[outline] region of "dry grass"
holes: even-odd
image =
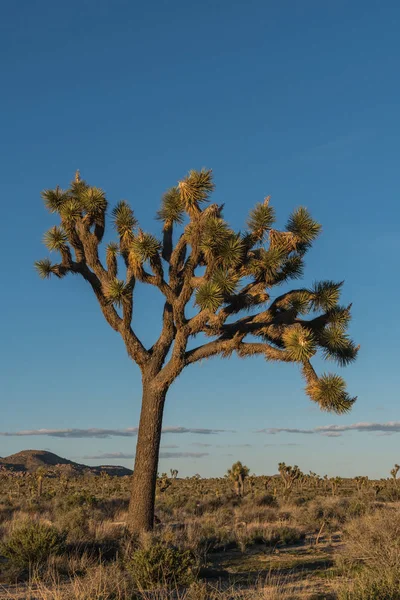
[[[351,481],[345,481],[335,496],[323,488],[297,489],[288,497],[283,496],[278,483],[274,483],[274,494],[266,491],[261,477],[243,499],[237,498],[230,489],[230,483],[225,480],[175,480],[165,493],[158,495],[157,514],[161,521],[152,534],[141,539],[130,539],[125,527],[129,480],[71,480],[68,492],[60,493],[55,480],[44,481],[44,495],[38,499],[25,488],[10,495],[9,488],[0,489],[0,541],[6,539],[22,523],[36,521],[52,525],[66,533],[67,550],[63,555],[51,558],[35,573],[17,569],[0,557],[0,582],[4,582],[0,598],[98,600],[126,600],[136,598],[144,600],[273,600],[337,598],[341,600],[381,600],[371,589],[378,584],[387,594],[382,600],[392,600],[396,583],[393,573],[400,570],[400,508],[391,501],[394,493],[391,488],[385,491],[386,502],[381,497],[378,502],[369,487],[360,492]],[[190,586],[170,589],[166,586],[148,591],[137,591],[126,565],[125,557],[140,547],[148,547],[157,543],[170,545],[193,554],[201,568],[198,581]]]

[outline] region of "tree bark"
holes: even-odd
[[[134,533],[153,530],[154,522],[154,512],[156,484],[164,405],[167,390],[155,387],[150,381],[144,380],[141,412],[138,435],[130,501],[127,523],[130,532]]]

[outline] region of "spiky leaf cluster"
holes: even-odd
[[[336,283],[332,281],[324,281],[320,282],[316,282],[311,290],[312,298],[311,302],[314,310],[324,310],[326,311],[335,309],[338,304],[340,297],[340,289],[343,283],[343,282]]]
[[[134,215],[133,211],[129,205],[126,201],[120,201],[114,208],[112,211],[112,217],[114,224],[114,226],[120,238],[123,243],[128,243],[132,241],[133,237],[133,232],[137,225],[137,221]]]
[[[202,310],[205,309],[215,312],[219,308],[223,302],[224,296],[220,286],[217,282],[213,281],[207,281],[199,287],[196,293],[195,299],[197,304]]]
[[[212,170],[203,169],[200,171],[190,171],[186,178],[180,181],[178,185],[181,197],[181,198],[188,213],[198,212],[200,204],[207,201],[215,186],[212,179]]]
[[[44,190],[41,194],[44,201],[45,205],[49,212],[54,213],[59,212],[63,205],[70,197],[68,193],[58,186],[54,189],[48,189]]]
[[[49,230],[45,233],[43,239],[44,243],[49,250],[50,251],[59,251],[66,248],[67,243],[68,239],[66,234],[63,229],[57,226],[54,226]]]
[[[115,278],[108,283],[105,290],[105,294],[107,299],[110,304],[115,304],[118,306],[122,306],[123,302],[127,299],[131,291],[124,281]]]
[[[169,227],[173,224],[182,224],[184,220],[184,214],[185,204],[182,198],[179,188],[175,187],[171,187],[163,196],[161,209],[157,213],[157,218],[165,223],[165,227]]]
[[[247,223],[249,229],[252,235],[257,239],[262,240],[267,232],[270,230],[275,220],[275,213],[273,207],[269,205],[270,197],[267,197],[264,202],[256,205],[250,213]]]
[[[153,258],[158,255],[161,249],[161,244],[153,235],[140,231],[138,235],[134,237],[131,243],[130,248],[131,252],[139,262],[144,262]]]
[[[106,211],[107,207],[107,203],[104,191],[99,188],[95,187],[87,187],[79,194],[80,202],[83,209],[89,214],[95,216],[102,214]]]
[[[303,362],[311,358],[316,352],[316,341],[312,331],[304,327],[299,324],[295,324],[286,328],[281,336],[284,343],[286,351],[291,360],[295,362]]]
[[[212,277],[212,282],[218,286],[221,292],[224,297],[234,294],[237,289],[239,278],[237,275],[221,268],[217,268]]]
[[[340,366],[345,366],[356,359],[358,349],[347,333],[343,329],[340,325],[334,324],[328,324],[325,328],[320,337],[320,343],[323,348],[323,353],[326,359],[336,360]]]
[[[304,207],[300,207],[293,212],[288,221],[287,226],[287,231],[293,233],[299,242],[304,245],[309,246],[318,236],[321,230],[321,225],[312,218],[308,210]]]
[[[43,259],[36,261],[34,265],[37,272],[40,277],[40,278],[45,279],[50,277],[52,273],[52,265],[50,260],[46,258],[47,259]]]
[[[352,407],[356,399],[349,396],[346,390],[346,384],[343,378],[336,374],[324,374],[315,381],[311,382],[307,385],[306,390],[311,399],[317,403],[322,410],[334,412],[341,414],[348,412]]]

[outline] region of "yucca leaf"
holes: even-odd
[[[349,307],[336,306],[329,311],[328,314],[329,323],[339,328],[343,331],[345,331],[351,319],[350,305]]]
[[[64,203],[69,199],[68,192],[64,191],[58,186],[54,189],[47,189],[42,191],[41,195],[44,201],[46,208],[52,213],[59,212]]]
[[[269,204],[269,197],[262,203],[260,203],[255,206],[250,213],[247,223],[250,232],[260,240],[264,238],[265,234],[272,226],[275,220],[275,213],[273,208]]]
[[[207,309],[215,312],[223,302],[223,294],[221,289],[219,285],[212,281],[208,281],[200,286],[196,293],[196,304],[202,309]]]
[[[282,336],[282,339],[284,343],[288,357],[292,360],[298,362],[303,362],[310,359],[316,353],[316,341],[311,330],[307,328],[303,327],[299,324],[295,324],[286,328]]]
[[[161,249],[161,243],[153,235],[139,231],[139,234],[133,238],[130,248],[131,251],[140,262],[144,262],[147,260],[151,259],[159,253]]]
[[[304,272],[304,265],[303,258],[298,254],[294,254],[286,258],[285,258],[277,274],[274,279],[274,283],[278,284],[291,279],[298,279],[302,277]]]
[[[212,170],[203,169],[200,171],[193,170],[188,173],[187,177],[178,183],[178,186],[181,198],[187,210],[190,212],[191,209],[198,207],[198,204],[207,201],[215,186],[212,179]]]
[[[231,235],[223,242],[218,251],[218,262],[226,269],[239,267],[242,264],[244,256],[244,246],[242,238],[238,233]]]
[[[312,305],[315,310],[321,309],[327,311],[334,309],[337,305],[340,298],[340,289],[343,284],[343,282],[336,283],[332,281],[324,281],[320,282],[316,282],[310,291],[312,295]]]
[[[162,201],[162,205],[157,214],[157,218],[162,221],[168,226],[169,226],[175,223],[182,224],[183,222],[183,214],[185,206],[178,188],[174,187],[168,190],[163,196]]]
[[[233,275],[222,269],[217,269],[214,273],[212,278],[212,282],[216,284],[220,289],[224,295],[230,295],[234,294],[237,288],[238,284],[238,276]]]
[[[59,251],[65,248],[67,244],[68,239],[66,234],[63,229],[57,226],[54,226],[45,233],[43,237],[43,241],[47,248],[51,251]]]
[[[308,384],[306,388],[307,393],[313,401],[317,402],[322,410],[331,411],[341,414],[345,413],[351,410],[356,398],[351,398],[346,391],[346,384],[342,377],[335,374],[324,374],[316,380]]]
[[[81,193],[80,198],[81,204],[84,209],[88,214],[96,216],[97,215],[105,212],[107,208],[107,202],[104,191],[99,188],[95,187],[88,187]]]
[[[308,210],[304,207],[300,207],[293,212],[288,221],[287,226],[287,230],[295,235],[300,243],[309,245],[317,238],[321,230],[321,225],[312,218]]]
[[[131,293],[131,288],[126,285],[122,280],[116,278],[108,283],[105,291],[105,295],[107,299],[110,304],[116,304],[117,306],[121,306],[125,298],[127,298]]]
[[[299,291],[295,293],[290,296],[289,304],[289,308],[293,309],[297,314],[307,314],[310,310],[311,299],[308,290],[302,290],[304,291]]]
[[[126,242],[130,241],[133,236],[133,231],[137,225],[137,221],[134,215],[133,211],[129,205],[126,201],[120,201],[114,208],[112,211],[112,216],[115,228],[122,239]]]
[[[70,226],[74,224],[82,215],[82,208],[80,202],[74,198],[70,198],[65,202],[62,205],[59,212],[62,219],[66,226]]]
[[[263,280],[267,283],[276,276],[286,256],[286,252],[281,248],[270,248],[266,250],[262,248],[256,252],[255,257],[250,261],[249,268],[250,273],[254,275],[259,280]]]
[[[357,356],[359,348],[355,346],[354,342],[350,338],[344,331],[340,325],[328,324],[325,328],[320,337],[320,343],[323,347],[325,359],[336,360],[340,366],[345,366],[355,360]]]
[[[51,262],[48,258],[44,258],[46,259],[39,260],[34,263],[34,266],[39,276],[43,279],[50,278],[50,277],[52,273],[52,266]]]

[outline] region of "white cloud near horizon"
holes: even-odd
[[[317,434],[329,437],[340,437],[343,433],[348,431],[382,433],[387,434],[396,433],[400,433],[400,421],[390,421],[385,423],[364,422],[360,422],[348,425],[329,425],[316,427],[312,429],[292,428],[268,428],[257,430],[257,433],[264,433],[270,435],[275,435],[280,433],[299,434],[313,435]]]
[[[135,458],[135,454],[131,454],[120,452],[113,453],[102,453],[95,455],[87,455],[80,457],[84,460],[116,460],[131,459]],[[168,459],[191,458],[201,458],[209,455],[209,453],[202,452],[198,453],[190,452],[164,452],[160,451],[160,459]]]
[[[101,439],[113,437],[133,437],[137,435],[138,431],[138,427],[133,428],[119,429],[107,429],[95,428],[81,429],[77,428],[59,429],[42,429],[24,430],[13,432],[0,432],[0,436],[12,437],[33,436],[44,436],[60,438],[96,438]],[[192,434],[209,435],[221,433],[236,433],[232,430],[197,428],[175,427],[164,427],[161,433],[184,434],[182,433]]]

